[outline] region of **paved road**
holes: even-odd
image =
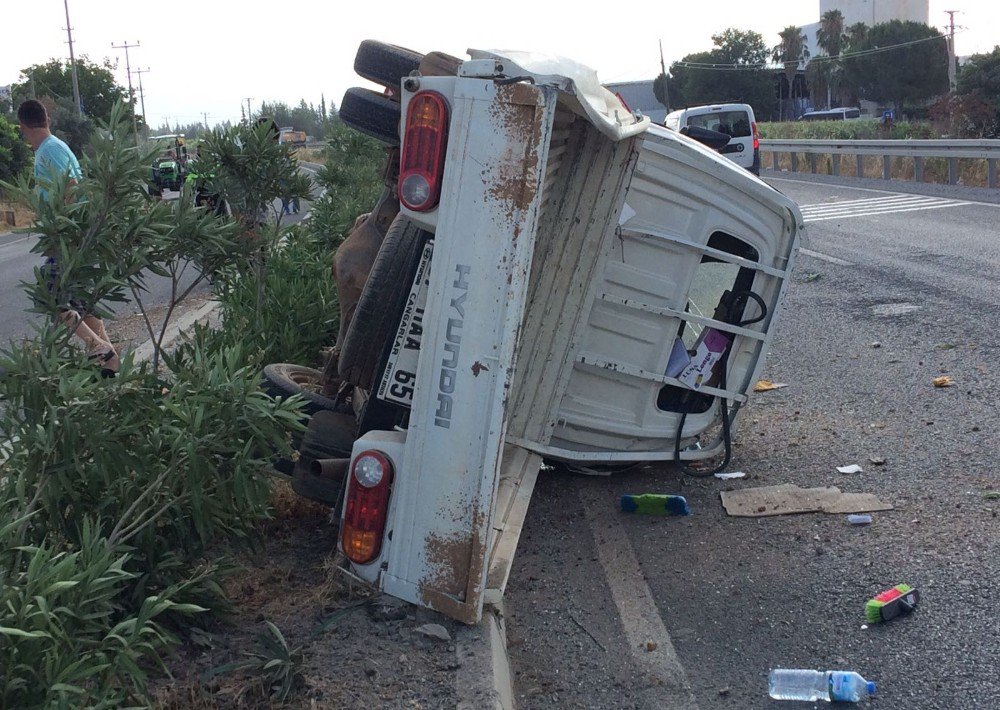
[[[31,305],[21,285],[21,281],[32,278],[33,268],[40,263],[42,258],[30,251],[37,242],[37,237],[29,234],[8,233],[0,235],[0,348],[12,340],[17,341],[33,333],[32,323],[38,323],[39,315],[26,311]],[[143,298],[144,305],[150,308],[169,303],[171,290],[170,280],[151,274],[146,278],[150,293]],[[302,220],[309,211],[309,203],[303,200],[301,213],[284,217],[283,224],[294,224]],[[123,304],[117,304],[114,310],[120,317],[137,311],[131,302]],[[198,275],[193,270],[182,278],[182,287],[187,287]],[[306,163],[301,169],[314,176],[321,166]],[[197,295],[205,295],[208,291],[208,284],[199,287]],[[176,199],[178,193],[167,191],[164,199]]]
[[[854,669],[879,683],[878,705],[884,708],[1000,708],[1000,628],[995,602],[1000,584],[1000,502],[987,494],[1000,489],[998,418],[1000,330],[1000,206],[775,179],[773,184],[804,206],[811,239],[801,258],[764,375],[790,387],[754,396],[738,422],[732,470],[746,471],[748,479],[729,481],[685,479],[662,465],[600,479],[555,472],[540,477],[507,594],[512,659],[521,708],[606,707],[795,708],[807,705],[768,700],[766,674],[771,667]],[[865,528],[851,528],[842,515],[806,515],[748,519],[728,518],[719,501],[720,490],[784,483],[875,493],[896,507]],[[916,615],[863,629],[863,604],[869,597],[901,581],[917,586],[924,598]],[[681,492],[695,511],[689,519],[624,516],[614,511],[622,492]],[[955,386],[937,390],[930,381],[943,373],[954,378]],[[863,474],[839,474],[836,465],[861,463]]]

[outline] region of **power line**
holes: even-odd
[[[862,50],[855,52],[846,52],[835,56],[825,55],[817,55],[809,59],[809,63],[833,61],[848,58],[864,57],[918,44],[925,42],[943,39],[947,41],[948,37],[939,35],[883,47],[877,47],[866,50]],[[774,70],[783,68],[784,63],[776,64],[707,63],[701,62],[685,62],[681,60],[670,65],[694,69],[702,69],[722,71]]]

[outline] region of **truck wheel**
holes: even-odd
[[[326,505],[337,511],[342,504],[346,482],[346,476],[349,466],[349,459],[341,459],[333,472],[327,471],[318,471],[314,461],[307,466],[300,462],[296,464],[291,476],[291,486],[294,492],[303,497],[321,504]]]
[[[353,416],[325,411],[321,411],[313,416],[299,446],[299,457],[291,473],[291,485],[296,494],[337,509],[342,501],[345,479],[358,426]],[[342,466],[331,471],[318,471],[315,461],[340,459]]]
[[[345,336],[339,359],[339,373],[342,379],[370,391],[374,390],[374,379],[398,326],[419,260],[423,245],[431,234],[416,226],[400,214],[388,229],[358,302],[353,318]]]
[[[299,461],[308,464],[317,459],[324,459],[350,457],[357,432],[357,424],[353,415],[336,413],[331,411],[324,410],[316,413],[311,419],[299,447]]]
[[[355,58],[354,69],[361,77],[399,92],[402,79],[418,68],[423,55],[417,52],[401,47],[372,40],[365,40],[360,45]]]
[[[377,92],[361,88],[349,88],[344,96],[339,111],[339,117],[349,126],[365,134],[391,145],[398,145],[399,141],[398,128],[401,115],[401,107],[399,103]]]
[[[320,384],[322,373],[315,369],[287,363],[276,363],[265,366],[262,378],[262,389],[273,397],[287,397],[297,394],[301,394],[305,400],[304,410],[307,415],[314,415],[318,412],[325,410],[333,411],[339,406],[335,400],[320,394],[321,388]]]

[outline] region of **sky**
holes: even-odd
[[[140,44],[128,51],[135,89],[139,90],[135,69],[149,69],[141,77],[149,125],[202,122],[205,113],[209,124],[238,120],[248,97],[255,112],[263,99],[297,105],[300,99],[318,106],[322,95],[328,104],[338,104],[347,87],[369,85],[352,71],[355,51],[362,39],[375,39],[424,52],[436,50],[466,58],[466,48],[524,50],[568,57],[595,68],[602,83],[654,78],[659,71],[659,41],[668,65],[689,53],[711,49],[711,35],[729,27],[758,31],[769,46],[777,44],[779,31],[787,25],[805,25],[819,20],[819,0],[714,0],[709,7],[694,3],[648,2],[626,7],[618,4],[599,12],[599,4],[514,0],[491,6],[451,0],[423,3],[388,0],[346,3],[341,0],[300,0],[290,3],[252,3],[245,0],[177,0],[153,3],[147,0],[68,0],[76,56],[86,55],[93,61],[118,60],[117,79],[127,86],[125,53],[111,44]],[[68,57],[64,0],[0,0],[0,87],[18,81],[21,69],[56,57]],[[943,10],[957,10],[956,52],[959,56],[992,50],[1000,41],[1000,3],[996,0],[930,0],[930,23],[943,30],[947,17]]]

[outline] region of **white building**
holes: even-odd
[[[860,22],[869,26],[894,20],[918,22],[924,24],[929,24],[929,0],[820,0],[820,16],[831,10],[839,10],[844,17],[845,27]]]

